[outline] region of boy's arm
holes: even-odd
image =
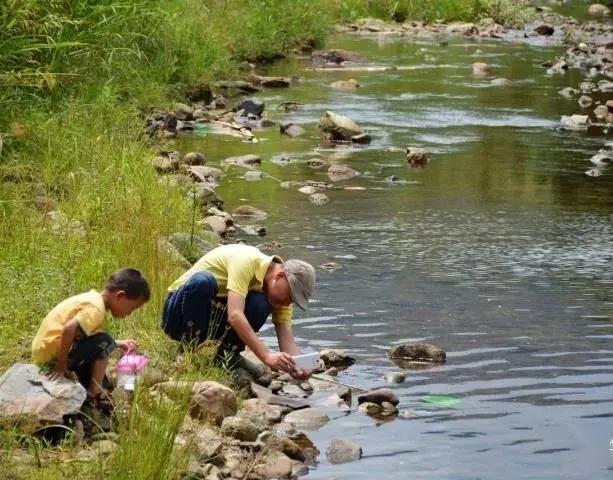
[[[79,327],[77,319],[73,319],[65,324],[61,334],[57,352],[55,369],[49,375],[50,380],[55,380],[65,376],[68,370],[68,356],[71,348],[76,338]]]
[[[287,353],[282,352],[274,353],[270,352],[266,346],[256,335],[244,314],[245,300],[241,295],[232,291],[228,291],[228,322],[239,337],[259,359],[273,370],[279,370],[290,373],[295,370],[294,362],[291,356]]]

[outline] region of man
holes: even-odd
[[[314,268],[309,264],[300,260],[292,259],[284,262],[279,256],[267,256],[254,247],[240,244],[233,244],[217,247],[206,254],[168,288],[169,294],[164,306],[162,326],[167,335],[183,344],[199,344],[208,339],[220,340],[219,356],[242,351],[247,346],[266,365],[276,371],[286,372],[298,379],[307,378],[308,373],[296,368],[292,356],[299,354],[292,329],[292,302],[306,310],[316,279]],[[256,335],[271,313],[277,336],[280,352],[272,352]],[[216,318],[216,302],[227,303],[227,323]]]

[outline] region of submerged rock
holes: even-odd
[[[246,155],[229,157],[224,160],[224,163],[231,165],[235,165],[240,166],[246,168],[253,168],[259,166],[261,163],[261,158],[259,155],[251,154]]]
[[[407,161],[411,166],[416,167],[424,167],[428,162],[428,158],[426,153],[424,149],[413,147],[407,147]]]
[[[348,440],[336,439],[332,439],[326,451],[326,455],[331,464],[339,464],[351,462],[361,459],[362,454],[362,450],[360,446],[354,442]]]
[[[291,79],[287,77],[278,77],[262,76],[252,73],[248,78],[253,84],[258,85],[269,88],[288,88],[291,83]]]
[[[283,134],[292,138],[298,137],[302,135],[307,132],[302,127],[294,123],[288,122],[280,124],[280,132]]]
[[[184,156],[182,161],[184,164],[191,165],[204,165],[206,162],[205,158],[203,154],[199,152],[189,152]]]
[[[327,50],[314,51],[311,56],[315,66],[338,65],[343,65],[349,63],[364,63],[366,60],[361,54],[345,50],[337,49],[333,49]]]
[[[358,403],[360,404],[366,402],[370,403],[374,403],[381,406],[383,402],[387,402],[395,406],[399,404],[399,399],[396,395],[391,389],[387,388],[382,388],[367,392],[358,396]]]
[[[314,193],[308,197],[309,201],[315,205],[323,205],[328,203],[329,199],[325,194],[321,193]]]
[[[444,363],[446,360],[446,353],[440,348],[430,344],[424,343],[408,343],[395,346],[390,349],[389,354],[390,358],[395,359],[399,359],[407,361],[412,361],[436,363]]]
[[[359,83],[354,79],[350,79],[348,80],[342,80],[336,81],[331,83],[329,87],[342,90],[347,90],[351,91],[355,90],[359,87]]]
[[[472,64],[473,73],[474,75],[479,76],[486,76],[491,74],[491,68],[489,64],[481,62],[476,62]]]
[[[23,364],[17,363],[7,370],[0,378],[0,421],[4,423],[17,423],[29,425],[34,428],[42,425],[63,423],[64,416],[77,413],[86,399],[86,391],[80,384],[64,378],[51,382],[45,375],[41,374],[38,366],[31,364]]]
[[[535,32],[539,35],[546,36],[550,36],[554,34],[555,30],[553,26],[549,24],[543,23],[535,28],[534,31]]]
[[[338,181],[348,180],[360,175],[360,172],[344,164],[335,163],[329,166],[328,175],[331,180],[335,182]]]
[[[263,220],[267,218],[267,213],[261,210],[249,205],[241,205],[232,212],[234,216],[241,217],[247,217],[260,220]]]

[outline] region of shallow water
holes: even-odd
[[[287,90],[268,90],[261,94],[273,119],[300,122],[309,132],[298,140],[279,136],[278,129],[256,132],[261,141],[254,145],[218,135],[184,138],[178,143],[181,150],[203,150],[213,165],[232,154],[258,153],[263,156],[262,170],[271,176],[257,183],[242,180],[243,170],[233,168],[218,189],[229,210],[245,202],[269,212],[266,238],[243,236],[252,245],[273,239],[285,244],[280,255],[301,257],[317,265],[332,261],[342,265],[335,273],[321,270],[312,309],[296,316],[295,332],[304,349],[348,348],[360,360],[338,379],[367,388],[384,385],[383,373],[399,370],[386,358],[389,346],[410,341],[428,341],[448,351],[447,365],[411,373],[404,384],[393,386],[409,416],[381,424],[359,412],[339,416],[311,436],[322,451],[319,465],[306,477],[312,479],[395,479],[410,475],[423,479],[610,478],[613,474],[613,423],[613,168],[596,178],[585,176],[590,157],[612,139],[601,132],[566,132],[558,130],[560,115],[580,112],[575,100],[564,99],[557,90],[578,84],[578,73],[549,77],[539,64],[560,54],[561,48],[504,43],[451,40],[446,48],[437,42],[349,37],[334,38],[329,45],[360,51],[375,65],[411,67],[394,71],[313,72],[307,60],[290,60],[271,67],[270,74],[299,74],[305,81]],[[312,206],[300,192],[279,188],[278,180],[328,180],[325,169],[313,170],[304,161],[315,156],[339,159],[363,173],[359,178],[339,183],[366,187],[366,191],[329,191],[330,204]],[[320,143],[315,123],[326,109],[348,115],[372,134],[373,144],[363,147],[314,150]],[[351,438],[364,448],[361,462],[331,466],[323,453],[330,438]],[[423,170],[408,167],[403,152],[387,152],[387,147],[423,146],[432,160]],[[427,394],[448,394],[460,399],[455,407],[439,407],[422,401]],[[482,79],[472,77],[471,63],[481,60],[492,63],[495,76]],[[362,86],[354,93],[329,89],[332,80],[356,78]],[[275,112],[274,106],[289,100],[306,104],[300,111],[288,114]],[[270,160],[283,151],[291,160],[285,167]],[[512,81],[509,86],[491,86],[490,79],[503,77]],[[274,332],[269,325],[262,335],[274,345]],[[393,174],[405,181],[394,185],[384,180]]]

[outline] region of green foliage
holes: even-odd
[[[526,2],[522,0],[515,1],[511,0],[338,0],[336,4],[337,14],[343,20],[350,21],[365,17],[372,17],[401,22],[409,20],[419,20],[429,22],[440,21],[444,22],[455,21],[477,21],[488,16],[505,25],[516,25],[523,22]]]

